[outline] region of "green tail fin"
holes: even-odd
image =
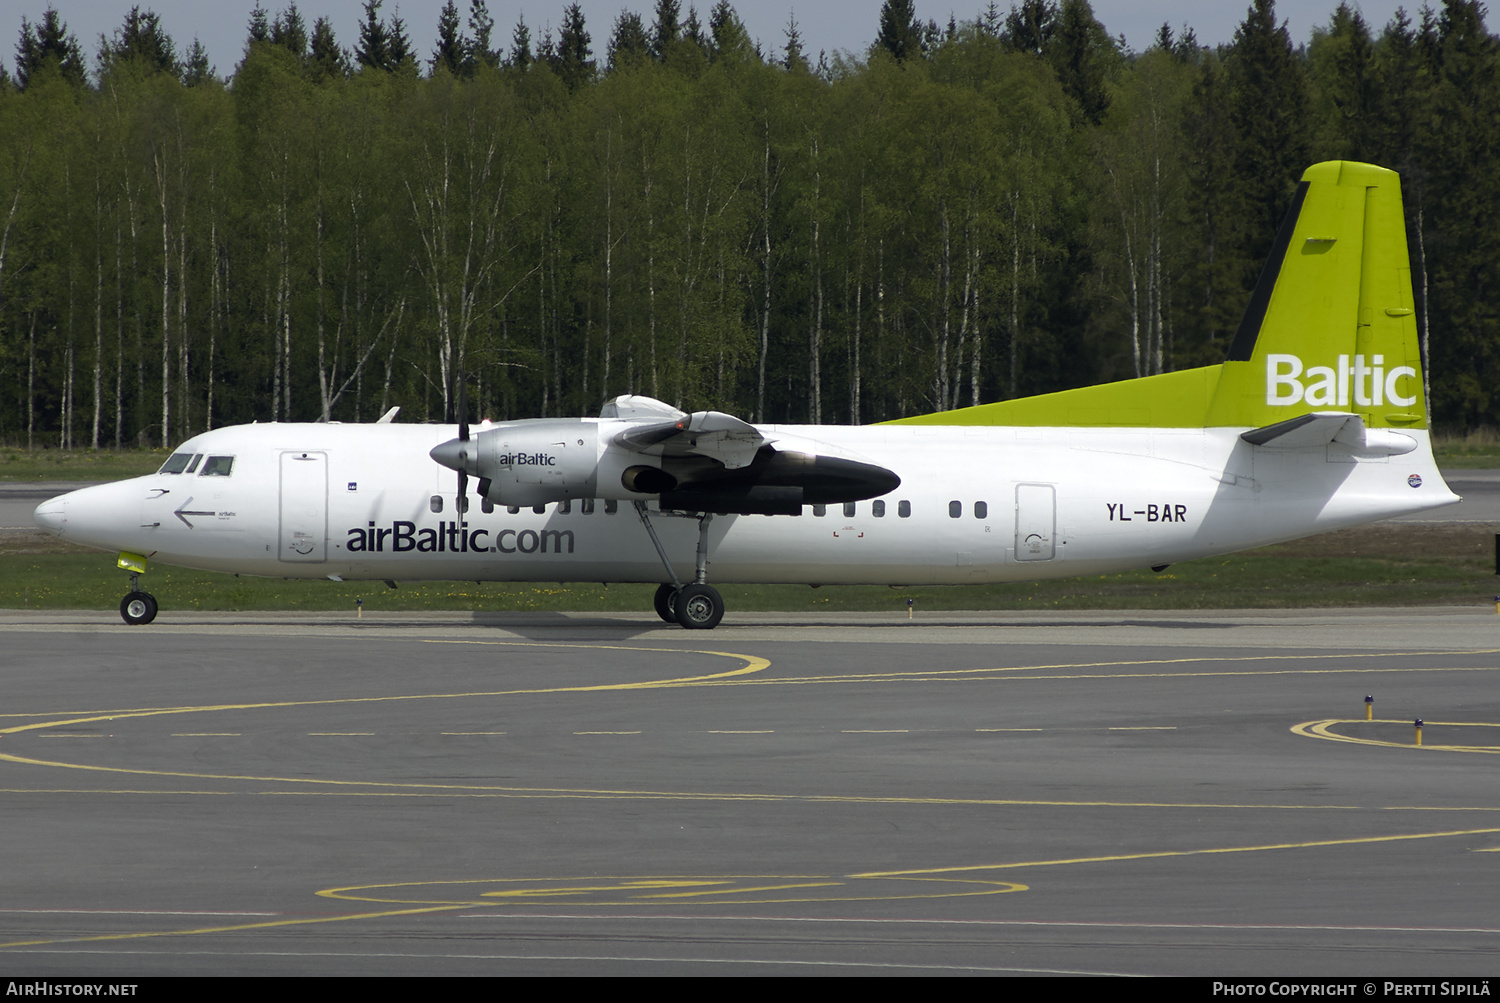
[[[1390,170],[1355,162],[1326,162],[1307,169],[1223,365],[898,420],[894,423],[981,425],[1159,427],[1265,426],[1313,411],[1346,411],[1362,415],[1368,427],[1426,427],[1427,418],[1398,175]]]
[[[1427,418],[1398,175],[1367,164],[1329,161],[1307,170],[1229,353],[1206,424],[1263,426],[1314,410],[1348,411],[1362,415],[1368,427],[1425,427]]]

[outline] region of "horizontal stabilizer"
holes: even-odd
[[[1253,445],[1276,449],[1298,449],[1323,447],[1335,443],[1348,449],[1351,453],[1366,456],[1394,456],[1410,452],[1418,446],[1416,438],[1389,429],[1367,428],[1361,415],[1342,412],[1314,412],[1240,434],[1243,440]]]
[[[1242,433],[1241,439],[1253,445],[1285,449],[1309,448],[1323,446],[1332,441],[1350,421],[1362,425],[1358,417],[1347,412],[1315,412],[1302,415],[1267,426]]]

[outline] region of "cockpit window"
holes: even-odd
[[[186,469],[193,458],[193,454],[184,452],[172,454],[159,470],[158,473],[167,474],[180,474]]]
[[[200,476],[230,476],[234,460],[233,456],[210,456],[204,461]]]

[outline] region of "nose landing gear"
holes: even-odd
[[[117,566],[129,572],[130,582],[130,591],[122,600],[120,606],[120,615],[127,625],[142,625],[151,623],[156,617],[158,610],[157,600],[150,594],[140,590],[139,579],[140,575],[145,569],[146,557],[134,554],[120,553]]]

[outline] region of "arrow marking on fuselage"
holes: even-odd
[[[173,512],[189,529],[193,528],[193,524],[185,517],[190,516],[211,516],[215,515],[215,511],[200,511],[188,510],[187,507],[194,499],[190,495],[184,502],[182,507]]]

